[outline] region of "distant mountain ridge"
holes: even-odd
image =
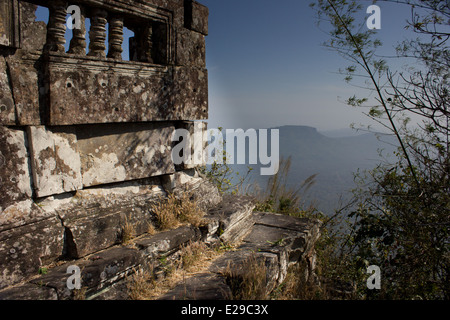
[[[292,162],[289,176],[288,185],[297,186],[310,176],[317,174],[315,185],[303,196],[306,204],[314,202],[320,210],[332,214],[339,205],[339,200],[342,194],[343,199],[348,199],[350,195],[349,191],[355,187],[354,180],[354,174],[358,170],[367,170],[373,168],[382,161],[379,152],[383,148],[383,155],[391,154],[396,149],[394,139],[390,136],[383,135],[381,140],[373,133],[367,133],[358,135],[333,138],[321,134],[316,128],[307,126],[294,126],[290,125],[272,128],[280,131],[280,157],[286,158],[291,157]],[[252,166],[254,169],[251,176],[251,181],[258,183],[261,187],[265,187],[268,177],[259,176],[259,166]],[[234,165],[234,169],[240,172],[244,172],[246,166]]]

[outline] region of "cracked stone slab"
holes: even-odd
[[[194,242],[200,240],[200,231],[196,228],[189,226],[183,226],[177,229],[159,233],[153,236],[148,237],[139,240],[135,243],[138,248],[142,251],[144,255],[151,258],[158,257],[163,255],[169,254],[178,249],[182,246],[190,242]]]
[[[212,210],[209,211],[205,218],[208,223],[210,231],[217,233],[215,234],[208,234],[208,238],[213,238],[215,235],[219,237],[221,241],[232,243],[240,240],[249,232],[254,223],[253,210],[255,206],[253,197],[243,196],[232,196],[226,195],[221,203]],[[217,229],[214,227],[218,225]]]
[[[18,283],[31,276],[38,274],[38,271],[41,266],[61,256],[63,252],[64,240],[64,229],[59,218],[53,217],[0,232],[0,289]]]
[[[208,35],[208,23],[209,9],[205,6],[201,4],[196,1],[189,0],[185,9],[185,26],[190,29],[194,31],[198,32],[204,35]]]
[[[110,123],[132,123],[156,121],[206,120],[208,116],[208,74],[206,68],[196,68],[189,66],[155,66],[144,63],[132,61],[111,62],[92,59],[88,57],[77,58],[53,55],[49,56],[49,125],[58,125],[91,124]]]
[[[249,263],[263,263],[266,273],[266,278],[265,280],[267,293],[271,292],[277,284],[281,283],[285,279],[280,277],[280,263],[277,254],[266,252],[259,252],[254,250],[246,250],[240,249],[228,252],[214,261],[208,271],[227,277],[230,276],[230,272],[232,273],[234,278],[242,279],[248,271]]]
[[[39,70],[40,66],[37,62],[37,57],[29,57],[24,55],[20,58],[15,56],[7,57],[6,60],[8,67],[17,117],[16,118],[19,125],[41,125],[40,112],[40,84]]]
[[[5,58],[2,55],[0,58],[0,125],[16,125],[16,119],[15,106],[11,89],[8,76],[7,75],[7,67]]]
[[[148,228],[147,221],[151,220],[152,216],[148,206],[148,199],[143,198],[141,203],[137,201],[125,203],[118,205],[113,205],[105,206],[105,200],[96,201],[92,201],[89,205],[85,205],[81,208],[76,205],[58,212],[63,220],[67,237],[71,242],[71,246],[68,255],[74,258],[79,258],[110,247],[116,244],[120,243],[122,230],[125,224],[130,219],[141,221],[141,225],[137,224],[135,228],[135,232],[144,233]]]
[[[24,131],[16,129],[10,129],[0,125],[0,216],[6,208],[19,202],[31,198],[32,194],[31,183],[31,175],[29,169],[29,164],[26,135]]]
[[[36,284],[27,283],[18,287],[14,287],[0,292],[0,300],[44,300],[58,300],[58,297],[55,288],[46,287]]]
[[[80,156],[77,149],[77,141],[75,128],[55,128],[51,129],[43,126],[30,126],[28,129],[28,135],[31,149],[32,169],[34,181],[34,189],[38,197],[44,197],[82,189],[81,163]]]
[[[93,294],[123,279],[127,275],[132,272],[135,267],[143,263],[141,254],[136,249],[125,247],[114,247],[91,256],[85,259],[69,262],[63,265],[50,269],[48,273],[30,281],[31,283],[55,289],[58,296],[58,300],[66,300],[71,298],[72,290],[67,286],[67,282],[72,273],[67,273],[69,266],[75,266],[79,268],[81,272],[80,277],[81,283],[81,287],[87,288],[87,295]]]
[[[121,241],[122,228],[128,223],[133,226],[134,236],[140,236],[148,231],[149,225],[153,218],[153,213],[150,206],[160,200],[162,196],[166,196],[158,178],[152,178],[84,190],[79,190],[75,195],[67,194],[55,196],[40,200],[38,204],[41,209],[48,214],[55,214],[60,218],[65,228],[67,246],[66,253],[69,257],[78,258],[110,247]]]
[[[163,186],[168,193],[172,193],[177,196],[189,193],[192,199],[196,201],[197,206],[202,210],[207,211],[218,205],[223,199],[217,187],[208,180],[199,176],[195,170],[186,170],[188,171],[177,172],[173,174],[163,176],[162,179]]]
[[[194,300],[198,301],[205,300],[230,300],[232,296],[231,290],[226,283],[225,278],[216,274],[206,273],[202,273],[189,278],[179,284],[173,289],[158,299],[159,300]]]
[[[171,157],[171,137],[175,129],[174,125],[149,123],[149,124],[106,125],[79,127],[77,131],[77,146],[81,159],[81,167],[83,186],[87,187],[111,183],[127,181],[174,173],[175,169]]]
[[[255,225],[282,229],[282,234],[289,234],[286,239],[286,240],[290,239],[291,244],[288,246],[293,250],[299,250],[303,242],[306,246],[302,250],[307,253],[313,249],[313,246],[320,236],[320,228],[322,224],[319,220],[315,219],[298,218],[280,214],[266,213],[255,213],[256,220]],[[276,241],[284,238],[281,237],[275,240]]]
[[[307,233],[312,232],[318,228],[316,227],[320,227],[320,221],[318,220],[303,218],[298,218],[280,214],[268,213],[257,213],[257,219],[255,223],[265,225],[286,229],[296,231]]]
[[[254,247],[264,251],[275,252],[281,249],[286,249],[292,254],[295,252],[297,256],[305,250],[306,242],[306,236],[302,233],[280,228],[261,225],[255,225],[252,229],[248,236],[244,238],[243,242],[245,247]]]
[[[318,220],[304,219],[278,214],[268,213],[255,213],[255,224],[251,231],[243,241],[245,247],[256,247],[260,250],[271,252],[285,252],[288,260],[287,264],[299,261],[302,256],[314,248],[310,245],[315,243],[320,234],[320,223]]]

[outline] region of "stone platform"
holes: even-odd
[[[231,267],[237,270],[252,255],[259,261],[264,261],[266,269],[266,287],[268,293],[284,280],[289,265],[303,260],[310,261],[314,252],[314,244],[319,236],[319,222],[274,214],[253,212],[254,206],[251,198],[242,196],[226,196],[219,205],[210,210],[205,219],[205,224],[198,228],[188,225],[153,235],[144,234],[128,245],[117,245],[82,258],[69,261],[48,269],[44,273],[18,285],[0,292],[0,299],[11,300],[68,300],[74,298],[73,291],[68,288],[67,283],[71,273],[67,273],[70,266],[78,266],[81,271],[81,287],[85,289],[84,299],[124,300],[129,298],[126,289],[127,278],[137,270],[151,265],[153,270],[157,270],[164,260],[176,255],[180,249],[190,243],[203,242],[208,244],[221,243],[236,244],[236,249],[225,253],[214,260],[207,271],[186,279],[170,291],[158,298],[164,300],[182,299],[195,300],[216,300],[233,298],[225,273],[226,269]],[[313,267],[310,262],[311,272]]]

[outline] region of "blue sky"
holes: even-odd
[[[329,38],[324,32],[317,27],[314,12],[309,6],[310,0],[198,0],[209,8],[209,34],[207,38],[207,67],[209,71],[209,127],[240,128],[253,128],[257,129],[285,125],[307,125],[323,130],[347,128],[353,123],[372,123],[362,113],[362,109],[349,107],[342,102],[354,94],[367,95],[367,93],[345,83],[342,76],[336,73],[338,69],[348,66],[348,62],[334,52],[328,50],[320,45]],[[408,34],[404,27],[410,15],[409,7],[379,2],[382,15],[382,29],[377,32],[378,38],[384,42],[383,53],[394,54],[393,46]],[[37,16],[39,20],[47,21],[48,13],[44,10],[38,9]],[[124,58],[126,58],[128,40],[124,40]],[[361,0],[361,4],[369,6],[373,2]],[[361,15],[361,22],[370,15]],[[71,35],[69,30],[66,35],[69,40]],[[125,36],[129,37],[130,33],[126,31]]]
[[[335,73],[340,68],[345,68],[349,64],[334,52],[325,49],[321,44],[328,39],[327,35],[317,27],[314,12],[309,6],[310,1],[298,0],[199,0],[209,8],[209,35],[207,39],[207,66],[209,70],[210,127],[220,126],[235,128],[263,128],[284,125],[307,125],[323,130],[347,128],[353,123],[371,123],[360,109],[347,106],[342,101],[361,91],[345,83],[342,76]],[[410,15],[409,9],[404,6],[382,3],[378,3],[382,13],[382,29],[378,31],[378,36],[385,44],[385,53],[393,54],[393,46],[407,34],[404,28],[406,20]],[[371,5],[373,1],[360,1],[364,4]]]

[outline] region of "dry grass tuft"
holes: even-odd
[[[297,263],[289,268],[285,279],[278,289],[276,290],[276,294],[275,298],[278,300],[317,300],[328,299],[325,291],[318,285],[308,280],[307,272],[305,263]]]
[[[148,300],[154,295],[156,284],[152,273],[141,268],[142,269],[135,270],[131,278],[127,278],[127,286],[129,299],[134,300]]]
[[[121,230],[121,243],[124,245],[126,245],[130,243],[134,238],[136,234],[136,233],[135,229],[133,225],[127,221],[126,221],[122,227]]]
[[[180,283],[184,281],[189,277],[197,273],[201,273],[207,271],[210,266],[212,260],[222,253],[209,247],[205,243],[194,242],[180,249],[180,253],[176,261],[164,261],[165,277],[156,281],[153,271],[149,272],[141,269],[135,271],[131,277],[127,278],[128,284],[127,284],[129,299],[134,300],[151,300],[156,299],[168,292]],[[146,268],[152,270],[154,268]]]
[[[233,267],[228,266],[223,274],[226,278],[232,292],[234,300],[266,300],[268,297],[266,291],[267,278],[266,273],[265,261],[257,258],[255,254],[253,254],[241,264]]]
[[[205,213],[197,205],[196,201],[192,200],[189,194],[184,193],[180,198],[173,194],[170,194],[167,199],[161,201],[151,206],[152,209],[156,216],[158,228],[163,231],[173,229],[184,223],[188,223],[198,227],[202,223]]]
[[[183,247],[180,252],[180,259],[181,267],[184,271],[189,272],[194,272],[206,266],[204,265],[216,255],[216,251],[211,250],[205,243],[199,242],[195,242]]]
[[[154,223],[148,222],[147,233],[150,235],[154,235],[158,232],[157,231],[154,225],[152,224]]]

